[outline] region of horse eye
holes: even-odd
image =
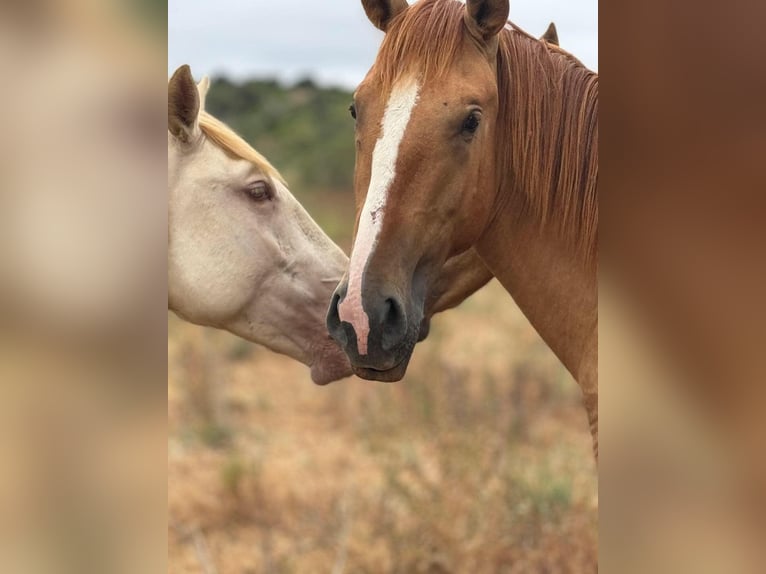
[[[481,115],[478,111],[474,111],[467,117],[463,124],[462,128],[463,132],[470,135],[474,134],[480,125]]]
[[[354,103],[352,103],[349,107],[348,109],[353,119],[356,120],[357,118],[357,112],[356,107]]]
[[[249,198],[257,202],[260,202],[271,199],[272,195],[269,185],[263,181],[259,181],[246,188],[245,191]]]

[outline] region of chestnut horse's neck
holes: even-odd
[[[595,263],[584,265],[570,244],[551,233],[541,232],[538,221],[528,211],[523,218],[509,212],[517,202],[509,201],[504,204],[507,213],[498,215],[476,246],[477,251],[491,271],[509,293],[540,335],[581,386],[587,398],[596,394],[597,338],[597,276]],[[588,408],[592,421],[594,415]]]
[[[597,158],[597,76],[589,72],[583,75],[579,65],[572,67],[573,60],[535,67],[534,73],[551,75],[533,78],[524,75],[533,68],[520,60],[525,54],[524,50],[509,48],[503,40],[499,62],[512,51],[515,58],[508,69],[518,68],[519,73],[499,71],[501,118],[509,118],[509,125],[500,125],[498,157],[499,187],[492,219],[476,247],[483,260],[511,295],[538,332],[582,387],[595,440],[597,420],[597,269],[595,249],[597,218],[596,204]],[[557,53],[532,54],[536,58],[569,58]],[[526,97],[520,96],[525,90],[537,92]],[[517,149],[502,149],[506,142]],[[538,43],[529,49],[546,48]],[[527,42],[522,36],[514,41]]]

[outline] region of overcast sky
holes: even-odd
[[[359,0],[168,0],[168,67],[169,75],[181,64],[190,64],[195,76],[224,74],[236,78],[272,76],[289,81],[309,76],[324,84],[355,87],[363,78],[373,61],[382,36],[367,20]],[[537,36],[542,34],[551,20],[556,23],[561,45],[595,71],[598,67],[598,0],[512,0],[511,5],[511,20],[526,31]]]

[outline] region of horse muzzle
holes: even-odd
[[[355,374],[363,379],[390,382],[398,381],[404,376],[420,331],[420,325],[423,315],[422,306],[413,305],[413,300],[406,303],[403,299],[392,292],[379,291],[366,293],[361,301],[344,303],[346,295],[347,286],[344,281],[338,288],[333,296],[327,317],[327,325],[329,333],[347,355]],[[356,302],[356,310],[351,306]]]

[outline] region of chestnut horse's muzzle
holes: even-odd
[[[334,293],[327,316],[327,327],[330,334],[348,356],[355,374],[365,379],[389,382],[400,380],[404,375],[418,337],[423,316],[423,305],[411,299],[407,303],[399,296],[390,292],[370,289],[365,292],[360,302],[359,316],[349,321],[340,310],[347,293],[348,285],[344,280]]]

